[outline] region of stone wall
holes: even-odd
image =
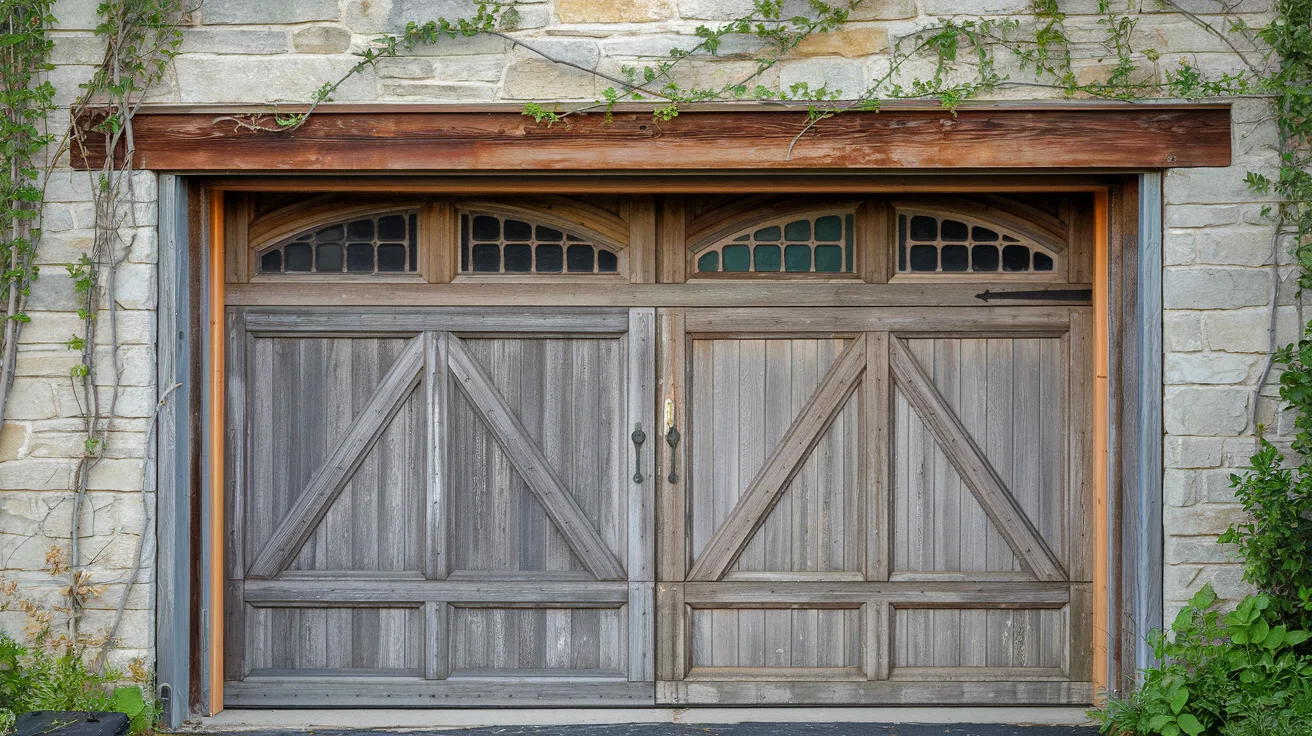
[[[1256,395],[1266,364],[1274,280],[1281,280],[1280,341],[1293,339],[1300,321],[1292,301],[1291,268],[1273,246],[1273,231],[1243,183],[1245,170],[1270,171],[1275,130],[1266,103],[1246,99],[1235,106],[1235,162],[1231,168],[1171,171],[1166,177],[1165,305],[1166,597],[1171,610],[1207,579],[1225,596],[1239,592],[1239,570],[1214,536],[1239,515],[1226,478],[1252,451],[1255,421],[1276,422],[1275,402]],[[618,76],[622,67],[665,58],[673,47],[691,48],[694,28],[748,13],[750,0],[548,0],[517,2],[520,45],[489,37],[449,41],[391,61],[341,87],[339,101],[444,102],[595,99],[609,83],[586,71],[545,61],[529,46],[588,70]],[[40,259],[44,270],[34,292],[7,421],[0,436],[0,571],[33,584],[47,580],[37,572],[50,543],[68,543],[71,473],[80,449],[78,409],[67,375],[77,358],[62,345],[78,327],[70,282],[63,267],[91,247],[90,177],[61,169],[51,178]],[[151,95],[156,103],[300,103],[322,84],[336,79],[356,62],[350,53],[409,22],[471,15],[474,6],[464,0],[207,0],[186,18],[185,39],[165,84]],[[154,400],[154,177],[143,172],[135,179],[140,223],[135,247],[118,275],[122,380],[106,456],[96,467],[84,524],[96,580],[113,586],[97,607],[112,608],[143,526],[140,501],[144,431]],[[891,44],[947,14],[1028,16],[1031,0],[868,0],[842,32],[812,40],[757,81],[768,85],[825,84],[853,95],[887,72]],[[1183,55],[1210,72],[1237,70],[1242,63],[1225,42],[1178,13],[1162,12],[1155,0],[1112,0],[1118,11],[1128,2],[1137,8],[1136,49],[1161,51],[1163,65]],[[97,0],[60,0],[54,9],[59,22],[52,80],[67,103],[103,53],[93,34]],[[1110,70],[1095,0],[1062,0],[1081,78],[1095,80]],[[711,87],[746,75],[753,63],[735,55],[752,48],[752,39],[728,38],[721,58],[687,61],[677,74],[683,83]],[[150,652],[145,585],[133,594],[119,658]],[[999,91],[1001,98],[1058,97],[1055,91],[1019,85]],[[1188,0],[1189,10],[1220,26],[1219,2]],[[1238,7],[1252,25],[1266,18],[1267,0],[1250,0]],[[898,78],[927,74],[926,65],[912,63]],[[65,112],[53,119],[55,130],[67,125]],[[1013,80],[1028,80],[1028,73],[1013,69]],[[94,610],[93,624],[111,611]]]

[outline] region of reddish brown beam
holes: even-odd
[[[511,111],[500,112],[320,109],[295,133],[250,131],[217,111],[142,110],[134,119],[137,168],[186,172],[294,171],[644,171],[982,169],[1219,167],[1231,161],[1230,109],[1225,105],[1163,105],[1085,106],[1075,103],[1060,108],[962,108],[955,117],[941,110],[896,109],[875,113],[846,113],[822,121],[799,138],[789,156],[789,147],[806,126],[806,114],[792,110],[687,112],[663,123],[646,113],[620,113],[609,124],[598,114],[571,116],[549,127]],[[74,145],[74,166],[99,167],[104,161],[102,136],[89,135],[85,155]]]

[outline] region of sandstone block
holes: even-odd
[[[1164,409],[1165,428],[1168,434],[1215,436],[1234,436],[1244,432],[1249,422],[1251,392],[1245,388],[1217,387],[1166,387]]]
[[[870,55],[887,51],[889,47],[888,33],[884,28],[868,27],[846,27],[829,33],[813,34],[796,47],[793,53],[798,56],[840,56],[850,58],[863,58]]]
[[[674,16],[674,5],[672,0],[555,0],[555,10],[562,23],[575,24],[608,23],[642,23],[669,19]]]
[[[503,93],[504,98],[526,100],[564,100],[595,99],[604,87],[599,79],[591,74],[542,59],[520,59],[510,64],[506,71]]]
[[[0,429],[0,462],[15,460],[21,457],[25,453],[30,433],[27,425],[22,423],[5,423]]]
[[[347,29],[337,26],[313,26],[297,30],[292,37],[293,47],[297,53],[316,54],[339,54],[347,52],[351,47],[352,35]]]

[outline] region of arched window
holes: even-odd
[[[605,242],[595,235],[554,222],[545,222],[524,216],[474,210],[460,212],[460,273],[473,275],[514,274],[560,274],[573,275],[622,273],[624,249]]]
[[[1044,243],[1032,235],[1021,232],[1004,224],[968,214],[908,207],[897,209],[897,252],[896,273],[909,275],[918,274],[998,274],[1022,276],[1051,277],[1064,268],[1061,249],[1054,243]]]
[[[323,225],[294,235],[258,251],[256,262],[259,274],[403,274],[417,272],[417,209],[367,215]]]
[[[828,211],[785,216],[761,221],[712,243],[694,254],[695,274],[734,273],[785,273],[841,274],[854,272],[854,214],[849,211]]]

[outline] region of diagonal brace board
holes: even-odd
[[[1045,542],[1011,492],[901,339],[890,339],[890,370],[912,406],[934,435],[943,451],[1024,566],[1041,581],[1066,581],[1068,577],[1060,562]]]
[[[367,404],[335,447],[328,450],[324,464],[316,471],[252,563],[247,574],[253,578],[269,578],[275,576],[289,565],[328,509],[345,487],[352,475],[381,435],[389,422],[420,382],[424,360],[424,340],[421,336],[411,340],[384,377]]]
[[[688,574],[688,581],[716,581],[722,577],[747,545],[752,535],[778,500],[855,388],[866,368],[866,337],[863,333],[851,342],[829,370],[824,379],[739,499],[726,520],[715,532]]]
[[[452,333],[449,337],[448,353],[451,372],[504,450],[510,462],[542,505],[547,514],[565,537],[569,545],[594,575],[600,580],[622,580],[627,576],[621,565],[552,468],[538,446],[528,435],[521,422],[459,338]]]

